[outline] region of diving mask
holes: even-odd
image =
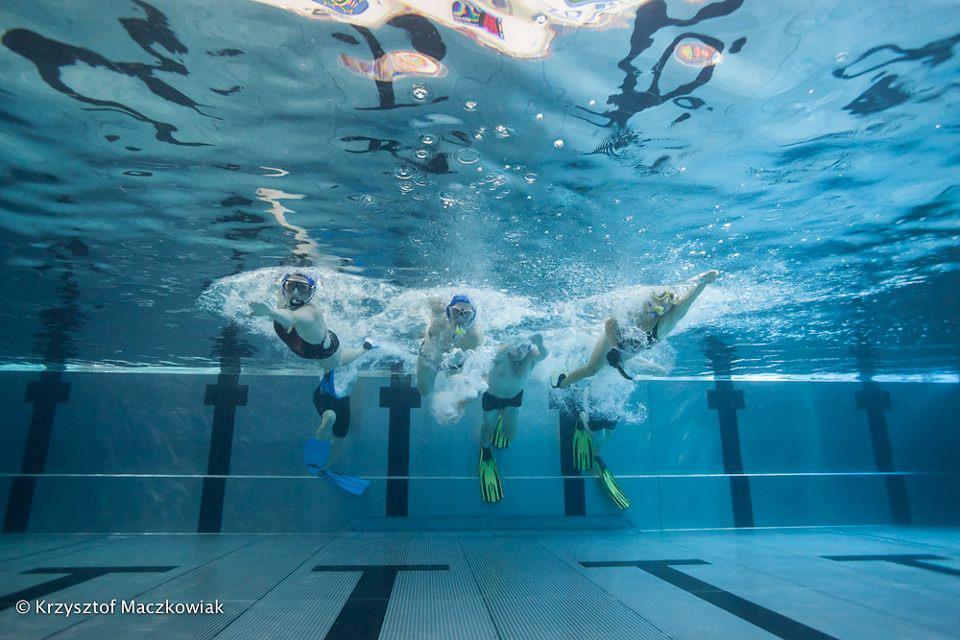
[[[302,273],[294,273],[292,274],[287,274],[282,281],[281,286],[284,296],[292,305],[300,306],[308,302],[313,296],[316,290],[316,283],[314,279]]]

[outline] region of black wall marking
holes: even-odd
[[[35,600],[70,587],[80,584],[111,573],[161,573],[173,570],[177,566],[128,566],[124,567],[42,567],[22,572],[22,575],[43,574],[66,574],[61,577],[15,592],[0,596],[0,611],[10,608],[17,602],[21,600]]]
[[[866,378],[863,382],[863,388],[855,393],[857,407],[867,412],[867,419],[870,432],[876,467],[879,472],[894,472],[895,468],[889,434],[884,412],[892,408],[889,393],[880,389],[876,383]],[[911,520],[905,480],[903,476],[888,475],[885,479],[892,520],[897,524],[909,524]]]
[[[589,568],[612,567],[636,567],[748,622],[784,640],[837,640],[833,637],[776,612],[761,606],[673,568],[676,565],[709,565],[705,561],[697,559],[674,560],[580,562],[582,566]]]
[[[391,376],[390,386],[380,388],[380,396],[379,403],[381,407],[389,407],[388,442],[388,458],[386,496],[386,516],[391,517],[404,517],[408,515],[409,486],[410,432],[410,413],[412,408],[418,408],[422,405],[419,391],[410,385],[411,375],[394,372]]]
[[[879,555],[830,555],[821,557],[840,562],[863,561],[883,561],[933,572],[960,577],[960,570],[949,567],[922,562],[924,560],[947,560],[948,558],[941,556],[926,554],[883,554]]]
[[[62,381],[62,373],[58,371],[45,371],[40,374],[39,380],[28,382],[24,402],[34,404],[21,465],[21,474],[40,474],[44,473],[57,405],[68,402],[70,384]],[[6,509],[3,529],[5,533],[21,533],[27,531],[36,485],[38,478],[34,475],[23,475],[13,479]]]
[[[236,408],[247,404],[248,386],[238,384],[240,372],[240,358],[244,350],[237,342],[237,325],[230,324],[223,329],[217,343],[217,348],[220,353],[221,369],[216,384],[207,385],[204,404],[214,407],[207,470],[207,476],[203,481],[197,533],[217,533],[221,532],[226,478],[221,476],[229,475],[236,413]]]
[[[745,408],[743,391],[734,389],[733,381],[729,380],[732,370],[733,350],[717,338],[711,336],[707,341],[706,354],[711,361],[715,377],[715,389],[707,391],[707,400],[709,408],[717,411],[720,429],[721,447],[725,474],[736,474],[729,477],[734,523],[735,527],[754,527],[754,521],[750,479],[742,475],[744,471],[740,441],[737,411]]]
[[[578,410],[567,403],[560,405],[556,404],[551,396],[551,408],[559,408],[559,418],[558,427],[560,443],[560,470],[563,477],[564,511],[566,516],[581,516],[586,514],[585,499],[585,479],[580,477],[580,471],[575,468],[573,459],[572,442],[573,436],[578,420]]]
[[[361,572],[360,578],[327,634],[323,640],[377,640],[380,634],[398,572],[403,571],[449,571],[449,565],[317,565],[312,570],[316,572]]]

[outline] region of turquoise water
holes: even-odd
[[[6,2],[0,12],[0,181],[0,295],[0,363],[8,367],[216,367],[225,356],[256,370],[302,367],[242,311],[246,302],[269,293],[281,271],[294,264],[319,276],[333,327],[350,341],[372,334],[383,343],[382,355],[363,364],[370,369],[413,359],[423,319],[411,310],[426,294],[473,291],[493,341],[523,330],[543,330],[556,349],[542,376],[583,356],[611,304],[627,287],[678,282],[711,267],[723,272],[672,337],[652,355],[677,378],[711,373],[710,340],[730,346],[733,375],[847,377],[865,373],[895,377],[955,377],[960,349],[958,325],[958,33],[955,2],[703,2],[475,4],[501,19],[502,39],[455,20],[446,5],[373,5],[353,18],[312,2],[322,15],[310,17],[254,1],[175,2],[138,2]]]

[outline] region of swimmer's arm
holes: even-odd
[[[251,312],[256,316],[265,316],[277,322],[288,331],[299,322],[313,322],[315,315],[315,309],[309,306],[305,306],[295,310],[275,308],[261,302],[255,302],[251,304]]]
[[[530,339],[533,344],[537,347],[538,355],[533,357],[533,362],[537,363],[545,359],[550,354],[543,342],[543,338],[540,332],[532,335]]]
[[[631,359],[630,362],[635,365],[637,365],[641,368],[656,374],[664,375],[668,373],[667,369],[661,365],[650,360],[638,356]]]
[[[440,297],[429,297],[427,301],[428,308],[432,316],[436,317],[445,314],[446,310],[446,303]]]
[[[470,350],[475,349],[481,345],[484,337],[482,331],[478,329],[471,329],[464,338],[462,345],[463,350]]]

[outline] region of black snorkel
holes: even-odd
[[[607,354],[606,358],[609,365],[617,370],[623,378],[631,381],[635,380],[625,372],[622,366],[623,361],[621,352],[617,349],[611,349]]]

